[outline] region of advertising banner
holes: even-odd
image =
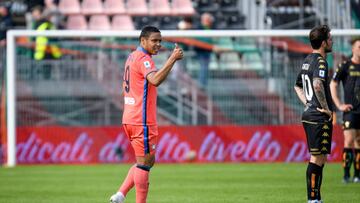
[[[299,125],[284,125],[282,126],[165,126],[159,127],[159,138],[156,147],[156,161],[162,163],[200,162],[204,163],[209,162],[301,162],[309,160],[306,140],[303,128]],[[19,164],[34,164],[39,163],[43,164],[54,163],[74,164],[113,163],[129,163],[134,162],[133,150],[122,127],[66,127],[55,126],[51,127],[18,127],[17,132],[17,160]],[[341,161],[341,157],[343,142],[343,136],[340,126],[334,126],[332,145],[332,152],[329,157],[329,161]]]

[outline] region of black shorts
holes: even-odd
[[[307,141],[309,152],[310,154],[315,155],[326,154],[330,154],[331,152],[332,130],[333,126],[331,121],[324,123],[318,123],[303,121],[303,126],[307,137]]]
[[[360,113],[345,112],[343,116],[343,128],[344,130],[351,129],[360,129]]]

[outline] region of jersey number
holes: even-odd
[[[307,100],[310,101],[312,99],[313,95],[313,91],[311,87],[311,82],[309,76],[305,74],[301,74],[302,78],[303,87],[305,94]]]
[[[127,66],[125,69],[124,77],[125,87],[125,91],[128,93],[130,90],[130,72],[129,68],[131,67]]]

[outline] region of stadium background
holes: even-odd
[[[298,69],[307,53],[311,51],[306,37],[214,37],[211,44],[204,43],[198,37],[166,38],[163,43],[164,48],[159,55],[154,57],[158,65],[163,63],[176,41],[185,49],[185,59],[175,67],[167,81],[159,87],[158,114],[160,136],[157,157],[158,164],[153,168],[149,202],[214,202],[304,202],[306,191],[304,179],[305,163],[309,159],[304,133],[299,121],[303,108],[292,89]],[[130,37],[51,38],[53,44],[59,46],[63,54],[59,60],[33,60],[34,37],[18,37],[16,43],[16,149],[17,168],[6,168],[7,155],[6,96],[6,54],[5,41],[1,42],[0,85],[1,94],[0,131],[0,163],[5,166],[0,168],[0,202],[105,202],[117,187],[133,160],[132,150],[121,128],[122,105],[121,88],[123,65],[127,55],[138,45],[137,38]],[[57,8],[63,17],[63,23],[59,29],[107,32],[106,30],[128,31],[141,29],[144,25],[153,24],[164,30],[178,29],[178,23],[185,17],[191,17],[195,27],[199,26],[201,13],[210,12],[215,18],[213,30],[248,30],[309,29],[316,25],[327,23],[333,29],[360,29],[360,2],[356,0],[144,0],[119,0],[119,7],[107,5],[112,0],[57,0]],[[359,185],[341,185],[341,153],[343,140],[340,126],[341,114],[337,112],[338,118],[333,137],[333,151],[329,158],[332,163],[326,166],[322,191],[326,202],[359,202]],[[0,2],[9,9],[14,23],[12,29],[22,29],[31,28],[26,23],[28,9],[39,1],[16,0]],[[215,45],[228,51],[212,53],[209,69],[208,86],[202,87],[198,84],[199,64],[195,48],[200,47],[209,50]],[[331,70],[345,57],[350,55],[349,36],[334,37],[334,53],[327,55]],[[127,202],[134,201],[134,193],[130,193]],[[51,67],[50,75],[45,68]]]
[[[180,43],[186,51],[186,57],[175,69],[167,81],[159,89],[159,105],[158,117],[161,135],[160,141],[166,148],[163,153],[176,154],[175,157],[159,161],[172,162],[181,162],[187,159],[187,153],[196,151],[196,161],[305,161],[308,157],[305,148],[305,142],[299,122],[302,107],[293,91],[294,80],[297,70],[306,54],[311,50],[305,37],[258,38],[254,37],[216,37],[209,43],[197,38],[165,38],[163,51],[153,59],[162,64],[168,55],[174,42]],[[132,161],[130,149],[121,129],[122,101],[121,96],[121,85],[122,67],[128,53],[135,48],[138,42],[136,38],[120,38],[112,37],[77,39],[54,37],[51,43],[59,46],[64,55],[58,60],[51,59],[37,60],[33,59],[34,37],[19,37],[16,43],[16,60],[17,88],[16,92],[17,158],[19,163],[70,163],[125,162]],[[207,12],[212,14],[215,20],[213,30],[309,29],[321,23],[327,23],[334,29],[351,29],[359,27],[359,1],[237,1],[233,0],[215,1],[200,0],[196,1],[158,0],[120,1],[119,8],[109,5],[112,1],[89,0],[77,1],[56,1],[58,10],[61,14],[63,23],[59,24],[59,29],[72,30],[136,30],[148,24],[156,25],[162,30],[176,30],[181,19],[192,18],[194,30],[199,27],[201,14]],[[227,51],[212,52],[209,67],[208,84],[204,87],[198,83],[199,67],[196,48],[211,49],[215,46],[220,47]],[[1,113],[1,162],[6,163],[6,95],[5,86],[6,60],[2,60]],[[7,5],[13,18],[15,29],[24,29],[26,10],[35,1],[15,1]],[[340,37],[335,39],[334,52],[328,56],[331,69],[351,52],[348,40],[352,37]],[[335,155],[333,160],[339,161],[342,142],[339,126],[336,126],[333,149]],[[222,157],[214,158],[200,157],[200,150],[206,145],[207,139],[218,144],[204,150],[209,154],[224,153]],[[81,161],[74,158],[80,156],[84,143],[88,143],[89,148]],[[107,160],[100,159],[103,148],[112,157]],[[300,157],[294,160],[286,158],[293,153]],[[2,58],[6,59],[5,45],[1,49]],[[274,147],[267,150],[260,145],[266,146],[274,142]],[[262,158],[264,154],[277,156],[275,158]],[[118,25],[118,18],[128,18]],[[229,158],[232,154],[236,154],[234,159]],[[256,158],[247,158],[252,154]]]

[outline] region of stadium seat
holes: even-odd
[[[237,11],[239,10],[237,6],[237,0],[222,0],[224,1],[220,1],[220,9],[222,12],[233,11]]]
[[[178,29],[178,23],[181,19],[181,17],[175,16],[159,16],[157,20],[159,22],[160,28],[161,29],[170,30],[174,30]]]
[[[110,15],[119,14],[125,14],[126,12],[125,5],[123,0],[105,0],[104,5],[104,12]]]
[[[184,16],[189,15],[193,15],[195,14],[195,10],[192,4],[191,0],[173,0],[172,3],[172,13],[175,15],[180,15]]]
[[[169,2],[167,1],[169,0],[150,0],[149,3],[149,14],[152,15],[171,15],[171,11]]]
[[[132,20],[130,16],[128,15],[115,15],[112,20],[111,27],[112,30],[134,30],[135,28]]]
[[[66,15],[75,14],[79,14],[81,10],[80,8],[80,4],[78,0],[60,0],[59,4],[59,8],[60,12]]]
[[[89,24],[89,29],[92,30],[110,30],[111,27],[110,22],[108,16],[109,15],[105,15],[101,14],[102,15],[94,15],[90,17]]]
[[[77,15],[72,15],[68,16],[66,24],[66,29],[77,30],[86,30],[87,28],[87,23],[84,15],[79,14]]]
[[[103,13],[103,6],[101,0],[83,0],[81,6],[81,12],[86,15],[99,14]]]
[[[133,15],[142,15],[144,16],[149,14],[147,5],[145,0],[128,0],[126,5],[127,7],[128,14]]]
[[[208,12],[213,13],[219,10],[219,5],[217,1],[205,0],[197,0],[195,1],[196,9],[199,13]],[[182,1],[180,0],[179,0],[177,1]]]
[[[156,27],[160,27],[160,24],[158,20],[156,19],[159,17],[149,16],[134,16],[133,18],[135,26],[138,29],[140,29],[145,26],[150,24]]]

